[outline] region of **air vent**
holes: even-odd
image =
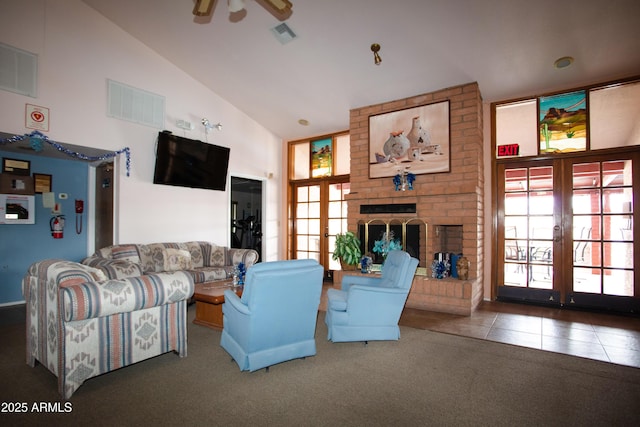
[[[384,204],[362,205],[360,207],[360,212],[361,214],[402,213],[416,213],[416,203],[408,203],[406,204]]]
[[[276,38],[281,44],[285,44],[291,41],[297,37],[296,35],[286,23],[282,23],[271,29]]]
[[[107,80],[108,86],[108,116],[149,126],[160,129],[164,128],[165,98],[161,96],[117,82],[111,80]]]
[[[5,44],[0,43],[0,88],[12,92],[36,98],[37,96],[37,55]]]

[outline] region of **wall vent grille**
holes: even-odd
[[[165,97],[126,85],[112,80],[108,80],[108,107],[107,115],[110,117],[132,122],[149,126],[160,129],[164,129],[165,101]]]
[[[0,89],[35,98],[37,97],[37,74],[38,56],[32,53],[4,44],[0,43]]]
[[[286,23],[282,23],[271,29],[276,38],[281,44],[285,44],[291,41],[297,37],[296,35]]]

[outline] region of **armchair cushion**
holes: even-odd
[[[192,268],[191,254],[188,250],[180,249],[168,248],[163,251],[164,265],[164,271],[191,270]]]
[[[348,293],[344,291],[335,289],[329,289],[327,292],[328,299],[329,309],[336,311],[346,311],[347,307],[347,301]]]
[[[137,249],[135,245],[121,245],[123,246],[114,247],[112,251],[112,258],[115,260],[121,260],[128,261],[134,263],[140,263],[140,258]]]

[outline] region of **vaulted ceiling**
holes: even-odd
[[[640,2],[636,0],[336,0],[293,0],[293,14],[285,22],[297,37],[283,45],[270,30],[281,23],[253,0],[247,0],[245,11],[230,15],[226,0],[217,0],[212,17],[204,18],[192,16],[194,0],[82,0],[87,4],[286,141],[349,129],[349,109],[393,100],[471,82],[478,82],[484,101],[491,102],[541,94],[640,74]],[[554,60],[571,55],[575,60],[569,68],[555,69]],[[375,66],[370,45],[379,43],[382,64]],[[300,118],[309,121],[307,126],[299,124]]]

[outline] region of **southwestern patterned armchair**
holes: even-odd
[[[171,351],[182,357],[187,356],[187,328],[186,323],[187,301],[194,291],[193,275],[183,271],[151,273],[129,277],[109,279],[102,270],[66,260],[50,259],[32,264],[23,280],[23,292],[26,303],[26,362],[33,368],[38,361],[58,377],[58,390],[66,400],[89,378]]]

